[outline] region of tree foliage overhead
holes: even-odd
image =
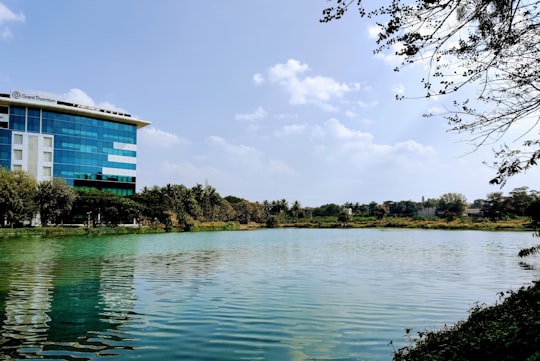
[[[377,41],[376,53],[394,50],[403,60],[399,69],[414,62],[427,65],[427,74],[421,81],[428,97],[453,94],[471,85],[476,92],[473,99],[466,96],[455,102],[447,115],[452,132],[470,133],[472,143],[477,147],[494,144],[502,139],[512,125],[524,122],[528,126],[519,138],[494,149],[497,174],[490,183],[503,185],[509,177],[535,166],[540,159],[540,140],[537,125],[540,120],[540,7],[540,1],[520,0],[389,0],[382,4],[375,2],[379,8],[367,9],[362,0],[328,0],[333,5],[323,10],[322,22],[327,22],[341,18],[351,7],[358,9],[361,16],[375,19],[380,28]]]

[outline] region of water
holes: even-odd
[[[0,240],[0,359],[95,360],[105,357],[112,360],[391,360],[393,348],[406,345],[405,327],[416,331],[431,330],[467,317],[469,309],[477,302],[495,303],[498,292],[528,284],[540,274],[519,265],[518,250],[539,243],[530,233],[408,230],[336,230],[276,229],[259,231],[118,236],[94,238],[33,238]]]

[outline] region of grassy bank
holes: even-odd
[[[434,332],[418,332],[416,337],[408,331],[412,343],[408,346],[397,350],[394,354],[394,360],[399,361],[434,360],[507,360],[536,361],[540,360],[540,282],[533,282],[532,286],[524,287],[516,292],[512,291],[507,293],[506,297],[501,293],[502,301],[492,306],[478,306],[472,309],[467,320]]]
[[[112,235],[135,234],[143,234],[166,233],[165,227],[161,226],[120,226],[112,227],[102,226],[93,228],[89,228],[81,226],[72,226],[52,227],[35,227],[13,228],[0,228],[0,238],[10,237],[31,236],[91,236]],[[202,231],[227,231],[240,229],[239,223],[231,222],[204,222],[197,223],[192,227],[191,231],[195,232]],[[171,232],[179,232],[182,230],[172,229]]]
[[[467,218],[462,218],[448,222],[440,219],[387,218],[379,220],[369,218],[363,219],[359,218],[345,223],[337,221],[337,217],[327,217],[308,221],[303,220],[298,222],[281,223],[275,226],[281,228],[399,228],[424,229],[471,230],[482,230],[489,231],[506,230],[517,231],[532,230],[529,226],[530,221],[526,219],[517,219],[494,222],[484,221],[477,221]],[[162,233],[167,232],[162,224],[157,226],[127,226],[86,228],[81,226],[47,227],[0,228],[0,237],[27,236],[38,235],[42,236],[99,235],[140,234]],[[264,228],[263,224],[251,222],[247,226],[236,222],[196,222],[190,230],[194,232],[209,231],[252,230]],[[183,232],[174,228],[167,231],[176,232]]]
[[[285,223],[280,226],[285,227],[310,228],[396,228],[429,229],[469,230],[484,230],[488,231],[505,230],[520,231],[533,229],[529,227],[530,220],[526,218],[500,221],[494,222],[485,220],[480,221],[465,217],[451,221],[435,218],[424,219],[402,218],[387,218],[380,220],[368,218],[364,219],[359,218],[345,223],[339,222],[334,218],[329,217],[307,222],[303,222]]]

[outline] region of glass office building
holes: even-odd
[[[12,91],[11,93],[0,93],[0,165],[11,170],[24,170],[40,181],[58,177],[65,179],[67,184],[80,189],[98,189],[124,195],[134,194],[136,186],[137,129],[146,126],[149,122],[133,118],[130,114],[65,102],[39,92]]]

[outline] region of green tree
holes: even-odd
[[[194,192],[183,185],[177,185],[169,184],[162,188],[163,196],[169,217],[166,221],[166,230],[173,226],[178,227],[186,231],[190,230],[193,226],[200,213],[200,208],[195,196]]]
[[[141,191],[130,196],[130,198],[139,204],[141,208],[141,219],[153,225],[162,224],[166,224],[169,217],[167,213],[167,207],[162,189],[157,186],[150,188],[144,187]]]
[[[333,203],[329,203],[331,204],[326,204],[318,207],[313,210],[313,216],[324,217],[332,216],[336,217],[340,214],[343,209],[343,207]]]
[[[466,208],[467,204],[466,198],[463,194],[457,193],[446,193],[439,198],[437,206],[437,213],[441,215],[449,221],[461,216]]]
[[[232,205],[225,199],[221,198],[216,206],[215,205],[214,212],[214,216],[216,220],[225,222],[234,221],[236,218],[236,212]]]
[[[483,204],[482,211],[485,217],[494,221],[504,219],[510,216],[511,211],[510,204],[508,198],[504,197],[502,192],[492,192],[487,195],[487,198]]]
[[[381,2],[373,2],[374,9],[365,8],[363,0],[329,0],[332,4],[323,11],[321,22],[327,22],[341,18],[351,6],[357,8],[361,16],[376,20],[380,28],[375,52],[380,53],[395,49],[395,54],[402,57],[402,62],[396,71],[410,64],[421,63],[427,71],[420,80],[426,91],[425,97],[442,96],[452,96],[454,106],[447,115],[452,131],[472,134],[471,141],[477,146],[492,145],[494,140],[501,140],[509,129],[518,122],[530,120],[537,121],[540,110],[540,65],[538,41],[540,37],[540,5],[538,1],[480,0],[463,1],[459,0],[396,0]],[[511,147],[504,144],[494,150],[497,174],[490,182],[503,185],[509,177],[536,165],[540,157],[540,141],[534,125],[524,131],[521,144],[515,142]]]
[[[262,210],[260,204],[256,203],[250,202],[244,199],[240,201],[233,204],[232,205],[236,213],[236,219],[239,223],[244,224],[248,224],[251,222],[261,222],[262,218]]]
[[[351,216],[347,211],[343,210],[343,212],[342,210],[338,216],[337,220],[343,224],[346,224],[351,221]]]
[[[378,219],[376,220],[382,220],[388,213],[388,209],[386,205],[382,204],[381,205],[377,205],[377,207],[375,210],[374,216]]]
[[[271,208],[272,208],[271,204],[268,200],[264,200],[261,205],[262,215],[264,221],[266,221],[271,214]]]
[[[221,197],[214,187],[209,186],[211,185],[206,184],[203,190],[203,204],[200,206],[203,210],[203,214],[206,221],[212,221],[216,220],[215,217],[215,208],[219,205],[221,201]]]
[[[275,228],[279,227],[280,223],[279,219],[277,216],[273,215],[271,216],[269,216],[266,221],[266,227],[269,228]]]
[[[77,196],[73,204],[72,213],[72,219],[88,223],[88,227],[94,227],[104,224],[110,226],[116,226],[123,223],[132,223],[134,219],[140,219],[142,206],[132,199],[115,194],[111,192],[105,192],[95,189],[88,190],[76,190]]]
[[[379,206],[377,202],[376,202],[373,201],[368,204],[368,215],[378,217],[379,211]]]
[[[531,218],[531,222],[532,224],[535,228],[537,231],[540,227],[540,199],[536,199],[538,200],[535,200],[529,204],[526,210],[526,215]]]
[[[534,197],[527,193],[528,187],[521,187],[513,189],[510,193],[509,202],[512,208],[513,214],[517,216],[524,216],[529,205],[534,201]]]
[[[37,212],[37,206],[35,201],[35,197],[37,190],[37,183],[33,177],[26,173],[21,171],[10,171],[4,168],[0,167],[0,219],[1,225],[7,225],[12,227],[21,225],[25,223],[31,222]]]
[[[61,178],[54,178],[51,180],[43,181],[38,184],[36,196],[36,203],[38,203],[40,219],[42,226],[46,226],[50,223],[59,224],[66,220],[70,214],[77,195],[74,189],[66,184],[65,180]]]
[[[298,222],[299,216],[302,209],[301,205],[299,201],[295,201],[292,206],[291,205],[290,211],[293,217],[295,222]]]

